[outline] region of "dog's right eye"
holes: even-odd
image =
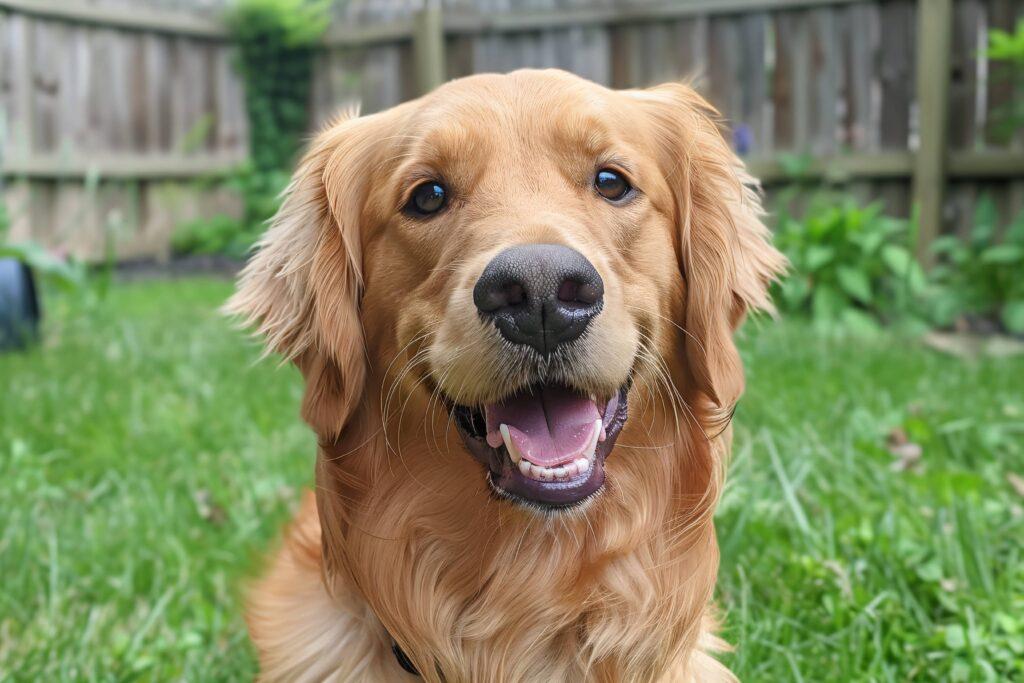
[[[445,206],[447,199],[447,192],[443,185],[435,181],[427,181],[419,185],[414,189],[406,206],[406,212],[415,216],[427,216],[438,212]]]

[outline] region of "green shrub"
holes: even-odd
[[[978,202],[970,234],[965,238],[949,235],[937,239],[933,246],[939,260],[931,274],[936,287],[929,300],[931,317],[938,325],[949,325],[964,314],[999,321],[1007,331],[1024,334],[1024,211],[1007,228],[1001,241],[997,241],[998,223],[996,207],[990,197],[984,196]]]
[[[264,230],[268,219],[275,214],[280,202],[280,196],[288,181],[287,171],[279,170],[258,171],[253,164],[249,163],[238,168],[226,181],[226,185],[237,192],[242,198],[243,214],[238,218],[222,214],[198,219],[177,226],[172,238],[172,249],[175,254],[220,254],[235,258],[244,258]]]
[[[808,209],[800,220],[786,211],[779,214],[775,242],[791,261],[791,273],[776,287],[775,302],[785,312],[807,315],[823,326],[841,324],[862,329],[874,329],[878,324],[915,319],[916,304],[927,288],[924,273],[912,255],[910,222],[883,215],[880,203],[861,208],[851,199],[823,195],[813,199]]]
[[[988,47],[985,53],[992,63],[993,82],[998,83],[1002,82],[1009,83],[1010,97],[1009,101],[997,108],[993,113],[991,125],[995,134],[1000,138],[1008,139],[1024,125],[1024,17],[1017,21],[1013,33],[996,29],[990,30],[988,36],[989,40]]]
[[[226,15],[226,22],[237,51],[236,67],[243,79],[250,132],[250,154],[254,167],[261,171],[289,168],[309,123],[308,109],[314,57],[318,42],[328,24],[329,0],[237,0]]]
[[[279,206],[279,197],[287,182],[290,169],[309,123],[308,107],[315,51],[328,22],[329,0],[236,0],[227,13],[225,19],[237,51],[235,65],[243,80],[249,125],[249,161],[228,178],[228,185],[240,193],[244,212],[240,219],[219,215],[194,221],[178,226],[172,239],[172,248],[176,253],[221,254],[239,258],[245,256]]]
[[[22,241],[15,243],[8,241],[9,219],[6,206],[0,201],[0,258],[12,258],[28,265],[43,282],[54,286],[61,290],[70,291],[78,289],[83,285],[86,279],[86,270],[84,264],[75,260],[58,258],[34,241]]]
[[[172,251],[177,254],[221,254],[238,257],[244,256],[252,243],[242,221],[229,215],[220,214],[210,217],[197,219],[179,225],[172,236]]]

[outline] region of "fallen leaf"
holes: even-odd
[[[962,358],[968,359],[977,357],[981,355],[998,358],[1015,356],[1024,354],[1024,342],[1007,335],[995,334],[981,334],[969,332],[933,332],[926,333],[922,338],[922,342],[931,349]]]
[[[227,515],[223,508],[213,501],[212,496],[208,490],[200,489],[193,494],[193,498],[199,515],[205,520],[215,525],[219,525],[226,521]]]
[[[898,426],[891,429],[887,436],[887,444],[889,448],[897,447],[906,444],[909,440],[905,430],[901,427]]]
[[[922,338],[922,342],[931,349],[944,353],[962,358],[973,358],[980,354],[981,346],[981,340],[966,332],[952,333],[933,332],[926,333]]]
[[[918,444],[909,440],[908,436],[902,427],[894,427],[887,436],[887,447],[889,451],[896,459],[891,466],[892,471],[903,472],[913,469],[920,463],[923,453],[922,447]]]
[[[1011,472],[1006,475],[1007,480],[1019,496],[1024,497],[1024,477]]]

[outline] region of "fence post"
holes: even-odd
[[[415,13],[412,39],[416,86],[419,95],[425,94],[445,81],[445,41],[442,10],[440,3],[427,0],[422,8]]]
[[[948,100],[950,72],[952,22],[953,18],[952,0],[918,0],[917,42],[918,46],[916,72],[919,143],[914,164],[913,177],[913,205],[918,208],[919,228],[917,240],[917,255],[920,262],[926,268],[932,265],[934,257],[930,246],[941,229],[946,176],[946,165],[948,148]]]

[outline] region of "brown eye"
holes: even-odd
[[[425,216],[436,213],[445,206],[447,199],[447,194],[443,185],[434,181],[429,181],[420,184],[414,189],[405,210],[412,215]]]
[[[633,189],[623,176],[617,172],[609,169],[602,169],[596,174],[594,182],[595,188],[601,196],[611,201],[618,201],[624,199]]]

